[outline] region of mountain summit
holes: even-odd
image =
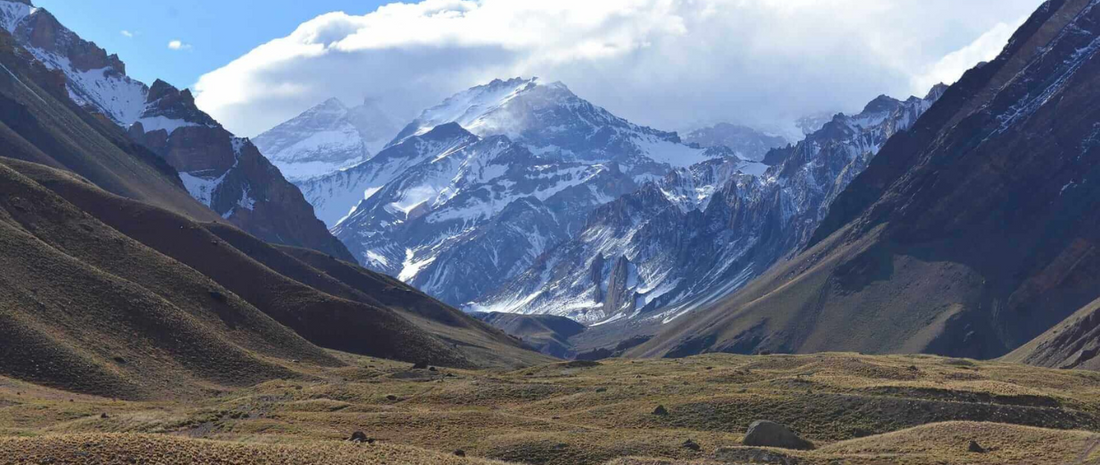
[[[413,136],[425,133],[438,125],[453,122],[481,137],[503,135],[541,156],[581,162],[618,162],[628,173],[637,169],[640,175],[650,162],[678,167],[684,167],[722,156],[721,152],[690,147],[684,144],[676,133],[661,131],[629,122],[577,96],[562,82],[544,83],[537,78],[514,78],[507,80],[497,80],[456,94],[437,106],[424,111],[418,118],[405,127],[390,145],[397,144]]]
[[[338,99],[332,98],[269,130],[254,138],[253,142],[280,170],[290,181],[295,182],[329,174],[365,161],[378,152],[400,129],[373,101],[366,99],[362,105],[349,108]]]

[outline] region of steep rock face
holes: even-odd
[[[49,12],[22,2],[0,1],[0,20],[18,43],[33,55],[42,65],[64,75],[66,91],[74,103],[106,117],[127,131],[133,139],[159,155],[178,171],[185,187],[193,197],[229,221],[268,241],[312,248],[346,259],[352,258],[345,248],[313,215],[312,209],[299,192],[246,140],[236,138],[195,106],[193,97],[188,90],[181,91],[158,79],[151,88],[126,76],[124,66],[119,59],[67,29]]]
[[[300,115],[261,134],[253,139],[258,148],[272,161],[289,180],[297,182],[324,175],[362,163],[382,149],[399,132],[399,127],[375,104],[369,100],[356,107],[350,108],[334,97],[310,109]]]
[[[729,161],[713,161],[674,171],[661,180],[594,210],[580,234],[538,259],[530,269],[469,307],[473,309],[561,315],[589,323],[639,319],[667,321],[731,293],[806,242],[837,194],[854,178],[892,135],[908,128],[940,97],[943,87],[938,87],[925,98],[912,98],[904,102],[880,96],[856,116],[840,115],[796,146],[781,148],[783,162],[760,176],[746,175]]]
[[[409,169],[465,147],[477,141],[477,137],[455,125],[448,125],[439,128],[424,136],[411,138],[403,143],[386,149],[367,162],[323,177],[300,182],[300,186],[307,199],[314,207],[318,217],[331,227],[335,227],[350,216],[362,201],[369,198]]]
[[[159,80],[151,87],[145,113],[129,128],[131,137],[152,150],[178,170],[185,187],[192,196],[230,222],[264,240],[275,243],[312,248],[345,259],[353,259],[344,246],[328,232],[298,189],[283,178],[278,169],[269,162],[249,140],[235,137],[207,115],[196,108],[190,91],[180,91]]]
[[[725,123],[720,123],[713,126],[693,130],[684,136],[683,141],[689,144],[696,144],[703,147],[725,146],[731,149],[739,156],[748,160],[763,161],[765,156],[771,149],[782,147],[790,143],[785,137],[767,134],[749,127]]]
[[[503,136],[480,139],[452,122],[385,150],[368,162],[340,174],[362,180],[370,194],[333,230],[368,267],[397,277],[451,304],[466,302],[486,292],[530,265],[539,255],[577,229],[585,214],[606,199],[636,188],[632,180],[610,167],[542,159]]]
[[[1098,298],[1096,247],[1100,209],[1095,208],[1097,109],[1096,81],[1100,78],[1100,8],[1097,1],[1067,0],[1047,2],[1019,29],[998,59],[967,72],[911,130],[893,137],[864,172],[839,196],[805,251],[744,291],[672,327],[636,352],[651,355],[683,354],[730,349],[753,326],[761,336],[741,350],[919,352],[994,358],[1022,345]]]

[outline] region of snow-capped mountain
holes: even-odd
[[[329,174],[362,163],[379,151],[397,134],[400,128],[371,100],[366,100],[362,105],[349,108],[338,99],[332,98],[273,128],[255,137],[253,141],[265,156],[274,163],[289,180],[295,182]]]
[[[900,101],[880,96],[856,116],[839,115],[800,144],[771,151],[769,158],[780,161],[761,175],[745,174],[718,160],[675,170],[661,180],[598,208],[589,216],[584,230],[574,239],[560,245],[538,259],[533,266],[495,292],[468,306],[470,310],[563,315],[590,324],[641,317],[669,321],[684,313],[733,292],[805,242],[826,213],[831,202],[866,165],[891,135],[908,129],[943,93],[939,86],[928,97]]]
[[[125,128],[141,117],[144,110],[147,86],[126,76],[125,67],[117,55],[109,55],[93,43],[87,42],[65,27],[47,10],[35,7],[28,1],[8,1],[0,1],[0,24],[39,61],[50,69],[63,71],[67,78],[67,89],[72,100],[82,106],[91,107]]]
[[[543,157],[582,162],[616,162],[625,172],[656,179],[653,164],[686,167],[725,154],[685,145],[676,133],[661,131],[631,123],[573,94],[564,84],[557,82],[546,84],[536,78],[528,79],[514,78],[506,81],[498,80],[457,94],[436,107],[427,110],[402,130],[392,144],[399,143],[409,137],[426,133],[438,125],[453,122],[481,137],[503,135]]]
[[[159,80],[150,87],[125,75],[125,65],[115,55],[109,55],[93,43],[84,40],[61,24],[52,14],[25,1],[0,0],[0,24],[38,61],[64,78],[69,97],[78,105],[104,116],[127,131],[131,138],[163,158],[178,171],[183,185],[194,198],[237,226],[266,241],[311,248],[350,259],[347,249],[328,232],[323,223],[316,220],[310,206],[295,187],[284,179],[249,140],[235,137],[209,116],[196,107],[190,90],[181,91]]]
[[[662,177],[674,167],[686,166],[712,159],[738,158],[725,147],[701,148],[682,144],[677,134],[635,125],[579,98],[560,83],[542,84],[536,79],[515,78],[507,81],[499,80],[458,93],[440,105],[425,111],[402,131],[386,148],[393,149],[430,132],[438,126],[454,123],[478,138],[505,136],[511,141],[525,147],[543,163],[567,162],[588,165],[615,166],[616,170],[632,178],[632,183],[639,185]],[[417,148],[407,145],[400,150],[423,152],[421,156],[386,157],[322,177],[298,182],[307,198],[314,206],[320,219],[331,227],[346,219],[353,208],[399,174],[426,159],[433,150],[414,144]],[[761,173],[768,167],[747,160],[738,166],[745,172]]]
[[[686,134],[683,138],[684,143],[695,144],[704,147],[726,146],[733,150],[738,156],[749,160],[762,161],[769,150],[787,145],[789,141],[783,136],[769,134],[749,127],[727,123],[720,123],[715,125],[696,129]]]
[[[450,122],[388,149],[365,164],[344,172],[385,181],[332,231],[368,266],[395,276],[445,301],[468,301],[517,274],[551,246],[569,238],[571,228],[578,229],[584,214],[602,203],[638,187],[612,166],[592,165],[541,158],[503,136],[479,137]],[[394,175],[390,167],[412,165]]]
[[[601,205],[638,189],[643,183],[666,176],[674,167],[706,161],[727,162],[732,170],[762,174],[765,165],[740,159],[728,147],[702,148],[682,144],[677,135],[635,125],[577,97],[560,83],[542,85],[536,79],[497,81],[465,91],[424,112],[385,149],[366,162],[330,175],[298,183],[318,214],[365,266],[394,275],[451,304],[463,304],[483,295],[530,266],[539,255],[580,232],[589,213]]]
[[[603,203],[638,188],[633,178],[620,172],[616,165],[591,164],[542,158],[504,136],[479,137],[450,122],[382,151],[368,162],[328,178],[366,190],[365,198],[333,230],[360,261],[373,269],[395,276],[447,302],[468,302],[527,268],[539,255],[579,230],[587,213]],[[323,188],[323,181],[305,184]],[[321,214],[329,213],[319,201]],[[307,187],[307,196],[316,192]]]

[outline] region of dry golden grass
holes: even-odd
[[[608,360],[596,365],[557,363],[513,371],[411,370],[409,364],[333,353],[351,366],[338,368],[299,366],[304,377],[222,392],[191,404],[171,402],[127,402],[69,394],[9,380],[0,381],[0,437],[51,437],[43,442],[19,442],[22,451],[48,448],[71,435],[117,433],[160,436],[123,436],[151,442],[165,437],[214,440],[219,443],[187,442],[188,451],[208,446],[216,453],[237,453],[222,444],[277,445],[305,455],[329,463],[372,463],[373,456],[344,456],[342,450],[368,450],[342,443],[355,431],[363,431],[379,445],[412,447],[447,455],[459,448],[472,457],[531,464],[704,464],[743,453],[740,440],[750,422],[765,418],[785,424],[820,446],[817,451],[784,453],[805,463],[905,463],[909,464],[1000,463],[1095,463],[1100,455],[1100,374],[1083,371],[1059,371],[998,362],[980,362],[924,356],[865,356],[850,354],[791,356],[755,356],[711,355],[678,360]],[[985,455],[966,452],[971,439],[990,450]],[[658,404],[667,407],[667,417],[652,414]],[[697,451],[682,446],[689,439],[702,446]]]
[[[432,465],[491,464],[500,462],[460,457],[406,446],[382,444],[360,444],[332,442],[324,442],[307,445],[249,444],[190,439],[160,435],[114,434],[79,434],[33,438],[0,438],[0,463],[39,463],[62,464],[113,463],[196,464],[230,464],[255,463],[296,465],[305,464],[351,464],[374,465],[391,464]]]

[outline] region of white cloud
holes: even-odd
[[[1006,23],[999,23],[990,30],[966,46],[945,56],[940,60],[929,67],[928,72],[912,77],[912,90],[919,91],[939,83],[953,84],[967,71],[972,68],[978,63],[991,61],[998,56],[1008,42],[1014,32],[1026,21],[1027,17],[1023,17],[1010,24]]]
[[[168,48],[172,50],[191,50],[192,46],[179,40],[173,40],[168,43]]]
[[[136,35],[134,33],[128,30],[121,30],[120,33],[123,36],[128,38],[132,38]]]
[[[387,111],[406,119],[456,91],[497,78],[533,76],[566,82],[577,94],[637,122],[677,130],[694,123],[723,120],[762,124],[786,121],[811,112],[857,109],[880,93],[905,97],[931,77],[948,76],[982,53],[960,52],[976,38],[1033,11],[1041,0],[717,0],[426,0],[416,4],[393,3],[361,17],[332,12],[305,22],[290,34],[262,45],[221,68],[202,76],[195,86],[199,106],[239,134],[254,135],[331,96],[353,102],[365,96],[379,97]],[[937,65],[953,52],[958,54],[953,62]],[[987,50],[999,35],[976,47]]]

